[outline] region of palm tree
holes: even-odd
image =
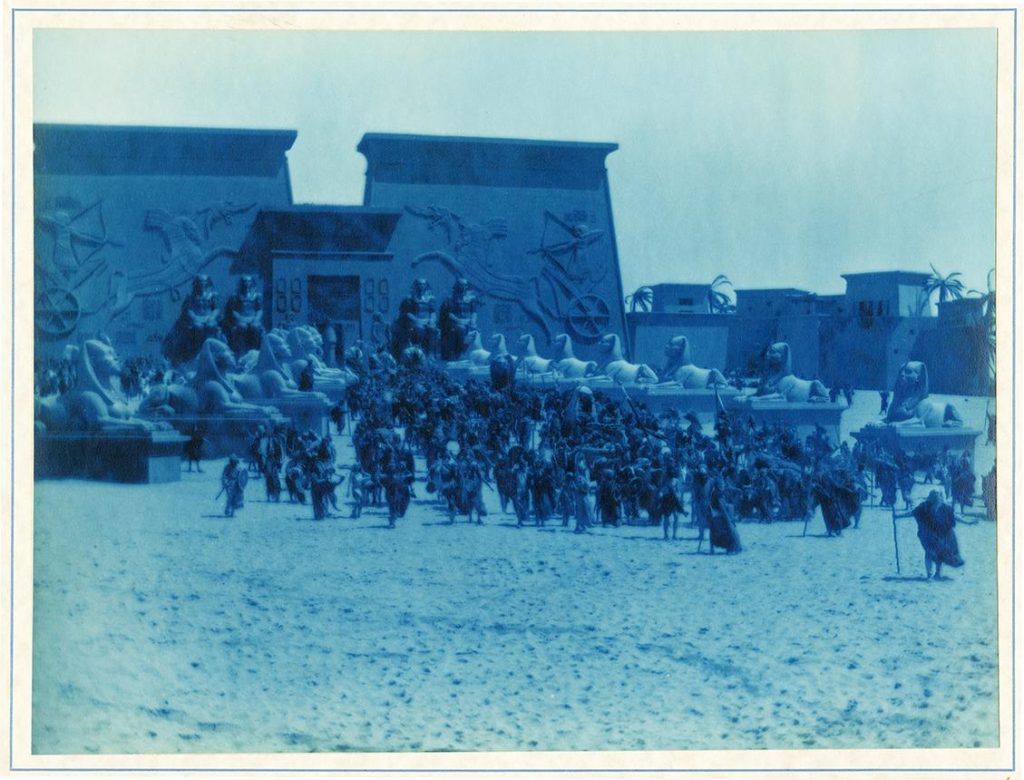
[[[983,293],[974,289],[969,290],[967,294],[977,296],[984,299],[983,317],[988,320],[994,320],[995,314],[995,303],[994,276],[995,270],[993,267],[988,273],[986,280],[987,284],[987,292]]]
[[[625,304],[630,307],[630,313],[645,312],[650,312],[652,308],[654,296],[654,292],[652,288],[648,286],[644,286],[639,288],[631,294],[625,297]]]
[[[994,277],[995,269],[991,268],[986,279],[987,292],[983,293],[972,289],[968,294],[979,296],[984,300],[984,307],[981,320],[978,324],[979,334],[978,340],[981,345],[986,357],[990,381],[994,384],[995,378],[996,354],[996,339],[995,300]]]
[[[925,302],[929,301],[932,295],[938,291],[939,303],[944,303],[947,299],[956,300],[963,298],[964,290],[963,282],[958,278],[963,274],[956,272],[944,276],[931,264],[932,274],[925,282],[922,287],[925,293]]]
[[[725,286],[733,287],[731,281],[723,274],[719,274],[712,281],[709,287],[707,295],[708,305],[709,312],[713,314],[725,314],[735,312],[736,308],[728,294],[718,288]]]

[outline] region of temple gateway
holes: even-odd
[[[296,141],[295,131],[36,124],[35,129],[35,321],[37,356],[59,356],[67,345],[98,337],[108,340],[122,357],[167,355],[174,363],[194,356],[205,337],[218,334],[239,353],[258,344],[260,332],[303,325],[315,327],[338,353],[359,341],[371,346],[385,344],[409,304],[435,319],[456,288],[475,296],[474,327],[486,340],[500,332],[511,345],[527,334],[545,348],[561,333],[569,334],[580,358],[591,358],[605,333],[626,334],[622,290],[605,159],[618,145],[608,144],[377,134],[366,134],[357,147],[367,160],[364,202],[359,205],[294,205],[286,153]]]

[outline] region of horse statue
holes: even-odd
[[[648,365],[631,363],[623,357],[621,341],[617,334],[611,333],[604,336],[599,343],[600,350],[607,358],[600,368],[599,373],[620,384],[642,383],[658,383],[658,376]]]

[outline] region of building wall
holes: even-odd
[[[634,361],[645,363],[658,370],[665,364],[664,350],[669,341],[676,336],[686,336],[689,341],[693,363],[701,367],[725,368],[732,322],[735,318],[730,315],[652,313],[650,314],[632,313],[627,315],[634,347]]]
[[[231,262],[262,205],[291,203],[290,187],[284,155],[295,133],[269,134],[265,131],[182,131],[164,128],[80,128],[76,126],[37,126],[35,172],[36,355],[59,355],[65,345],[104,333],[122,356],[160,354],[161,341],[178,316],[195,273],[210,274],[224,303],[238,285],[230,271]],[[217,161],[217,148],[226,156]]]
[[[607,332],[619,333],[629,354],[614,228],[604,161],[615,145],[367,135],[359,147],[368,159],[365,205],[403,210],[388,251],[394,254],[393,299],[405,297],[415,277],[428,279],[439,302],[450,293],[457,273],[464,273],[484,300],[478,318],[485,343],[493,333],[503,333],[511,350],[522,333],[532,334],[542,355],[551,338],[565,331],[572,337],[579,358],[596,358],[596,342]]]

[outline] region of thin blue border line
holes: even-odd
[[[530,9],[530,12],[613,13],[740,13],[744,12],[797,13],[901,12],[905,11],[944,12],[1014,12],[1013,209],[1013,225],[1011,229],[1011,264],[1014,301],[1011,316],[1013,325],[1012,410],[1011,482],[1015,495],[1017,483],[1017,239],[1017,8],[771,8],[599,9]],[[366,773],[383,771],[379,769],[203,768],[172,769],[168,768],[110,768],[52,769],[37,767],[15,768],[13,739],[14,723],[14,464],[14,255],[14,197],[11,197],[11,362],[10,367],[11,409],[10,586],[10,693],[8,731],[8,769],[12,772],[244,772]],[[978,769],[974,772],[1015,772],[1017,767],[1017,669],[1016,656],[1017,634],[1017,572],[1015,567],[1017,547],[1017,507],[1015,502],[1011,509],[1011,549],[1013,560],[1011,567],[1011,704],[1011,768]],[[113,11],[174,12],[272,11],[274,8],[27,8],[13,7],[11,13],[11,192],[14,188],[15,128],[14,113],[16,82],[14,78],[15,16],[19,12],[69,10],[104,13]],[[753,775],[783,772],[938,772],[958,771],[952,768],[910,769],[865,767],[861,768],[771,769],[636,769],[627,771],[635,774],[736,772],[747,772]],[[623,770],[597,769],[449,769],[384,770],[390,773],[457,774],[472,772],[491,774],[523,773],[534,774],[611,773]],[[393,13],[422,12],[496,12],[519,11],[523,9],[381,8],[295,8],[278,10],[320,13],[329,12],[384,12]]]
[[[579,768],[557,769],[522,769],[512,768],[478,769],[453,768],[431,769],[345,768],[187,768],[155,768],[133,767],[95,768],[56,768],[33,767],[14,769],[20,772],[129,772],[147,773],[166,772],[191,773],[263,773],[302,772],[325,773],[375,773],[492,774],[522,773],[535,774],[597,774],[622,773],[665,774],[703,773],[707,774],[738,773],[753,774],[791,772],[837,773],[842,772],[908,772],[923,773],[956,771],[963,773],[999,773],[1012,772],[1013,768],[963,768],[959,769],[941,768],[890,768],[886,767],[844,768],[813,768],[803,769],[781,768],[696,769],[676,768],[630,769],[591,769]]]
[[[15,56],[15,18],[16,12],[12,9],[11,20],[11,81],[12,85],[11,112],[11,247],[12,251],[10,256],[12,285],[11,286],[11,338],[10,343],[11,361],[11,415],[10,419],[11,431],[11,462],[10,467],[11,483],[11,512],[10,549],[11,557],[10,590],[11,607],[10,614],[10,658],[9,691],[10,695],[9,710],[9,770],[13,770],[13,749],[14,670],[13,666],[14,652],[14,518],[14,440],[15,401],[14,384],[15,366],[14,353],[15,335],[14,331],[15,325],[14,299],[15,293],[15,195],[16,156],[15,107],[16,82],[14,78]]]
[[[1016,502],[1016,422],[1017,400],[1016,373],[1016,272],[1017,206],[1016,198],[1017,186],[1017,86],[1018,48],[1017,8],[1013,10],[1014,22],[1013,97],[1012,185],[1013,189],[1012,205],[1011,252],[1012,286],[1014,303],[1011,307],[1012,332],[1011,341],[1012,408],[1011,415],[1012,430],[1011,461],[1011,487],[1012,491],[1011,510],[1011,651],[1014,655],[1011,664],[1011,703],[1012,707],[1011,722],[1011,764],[1016,769],[1016,714],[1017,710],[1016,685],[1016,654],[1015,650],[1016,628]]]
[[[12,11],[37,12],[87,12],[110,13],[135,12],[186,12],[190,13],[203,12],[220,13],[224,12],[349,13],[518,13],[525,11],[532,13],[635,13],[639,14],[650,13],[666,14],[693,13],[848,13],[867,12],[871,13],[946,12],[974,12],[983,13],[1016,11],[1015,7],[963,8],[799,8],[676,8],[654,9],[614,8],[597,9],[557,8],[534,9],[510,8],[459,9],[447,8],[354,8],[347,9],[331,8],[254,8],[234,7],[212,8],[144,8],[122,7],[100,8],[17,8]]]

